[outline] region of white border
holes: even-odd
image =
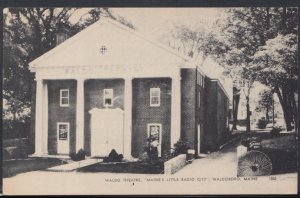
[[[159,107],[160,106],[161,94],[161,89],[159,88],[150,88],[150,107]],[[158,90],[159,91],[158,98],[158,104],[152,104],[151,100],[152,102],[151,98],[154,97],[152,95],[152,91],[157,91]]]
[[[69,102],[70,104],[69,98],[70,100],[70,94],[69,89],[60,89],[60,107],[69,107]],[[64,98],[68,98],[68,104],[62,104],[62,99]],[[62,97],[62,93],[63,91],[67,91],[68,93],[68,97]]]

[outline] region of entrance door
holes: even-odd
[[[198,144],[198,156],[200,153],[200,134],[201,130],[200,132],[201,129],[200,124],[198,124],[197,129],[197,136],[198,140],[197,138]]]
[[[90,111],[91,115],[91,155],[94,156],[102,156],[100,157],[108,156],[112,149],[115,149],[118,154],[123,154],[123,147],[124,143],[123,134],[123,124],[124,126],[123,117],[123,111],[120,109],[99,109],[95,108]]]
[[[69,154],[69,148],[70,136],[69,138],[70,131],[70,127],[68,122],[61,122],[57,123],[57,154]]]

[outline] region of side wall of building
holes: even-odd
[[[76,88],[77,84],[75,80],[48,80],[48,109],[49,113],[48,120],[48,154],[57,154],[57,122],[68,122],[70,125],[70,145],[69,149],[71,153],[76,151],[76,147],[75,149],[76,143]],[[69,89],[69,107],[60,107],[60,89]]]
[[[172,82],[170,78],[150,78],[148,79],[134,79],[132,84],[133,86],[133,104],[132,119],[133,123],[132,128],[132,153],[133,157],[138,157],[143,153],[143,149],[147,142],[148,135],[147,132],[149,123],[157,123],[162,125],[162,143],[161,148],[163,152],[170,151],[171,115],[171,88]],[[160,88],[161,91],[160,96],[160,106],[156,107],[150,107],[150,88]]]
[[[206,105],[204,101],[205,97],[205,76],[203,75],[199,72],[197,72],[197,80],[196,99],[196,128],[195,141],[196,146],[195,147],[197,155],[199,150],[200,152],[200,153],[204,150],[203,145],[205,145],[205,132],[204,128],[205,118],[205,111]],[[199,143],[199,139],[200,141],[200,149],[198,149]],[[200,138],[198,137],[200,134]]]
[[[228,99],[224,92],[220,86],[217,86],[217,101],[218,99],[217,106],[217,121],[218,141],[218,145],[221,145],[225,143],[229,136],[228,123]]]
[[[205,80],[205,104],[206,106],[204,110],[205,112],[205,120],[204,127],[205,131],[204,142],[203,148],[204,152],[212,151],[217,150],[218,146],[217,137],[217,90],[217,83],[212,81],[211,80],[211,79],[206,77]]]

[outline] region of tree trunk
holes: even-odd
[[[266,109],[266,118],[269,123],[270,118],[269,120],[269,111],[270,110]]]
[[[237,120],[238,108],[240,96],[238,95],[236,96],[234,96],[233,99],[233,121],[232,130],[237,130]]]
[[[293,112],[293,118],[295,125],[295,131],[297,131],[298,127],[298,109],[295,98],[295,94],[294,96],[295,93],[291,91],[290,94],[291,100],[291,104]]]
[[[250,122],[250,108],[249,101],[249,97],[247,97],[246,112],[247,110],[246,124],[246,132],[250,132],[251,131]]]
[[[288,108],[286,102],[285,94],[281,94],[280,89],[277,87],[275,87],[275,91],[278,97],[283,111],[284,117],[285,122],[287,131],[290,131],[292,129],[291,122],[289,115]]]

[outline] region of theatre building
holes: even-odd
[[[133,30],[117,22],[107,19],[102,19],[63,42],[30,63],[30,70],[35,73],[36,86],[32,112],[32,137],[35,143],[35,156],[60,155],[66,155],[76,152],[80,149],[84,149],[88,156],[107,156],[113,148],[127,159],[138,157],[142,152],[148,138],[159,141],[158,151],[160,156],[169,151],[180,138],[187,142],[190,149],[194,149],[196,153],[200,153],[217,149],[226,140],[228,124],[227,114],[229,99],[223,87],[217,79],[212,79],[205,75],[198,66],[188,58],[145,38]]]

